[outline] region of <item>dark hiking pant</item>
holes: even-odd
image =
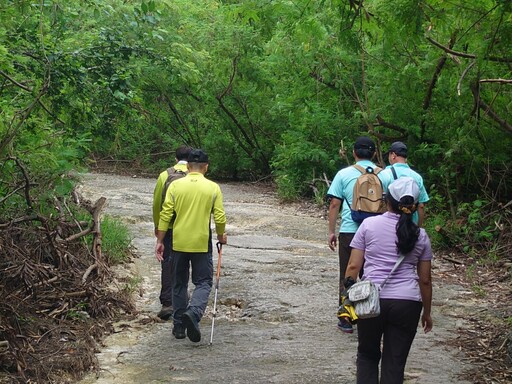
[[[405,364],[416,333],[422,308],[422,303],[417,301],[392,299],[380,299],[381,313],[378,317],[358,320],[357,326],[358,336],[357,369],[357,384],[379,384],[379,361],[381,361],[381,373],[380,384],[403,384]],[[381,341],[383,337],[383,347],[381,353]]]
[[[351,250],[350,244],[355,234],[356,233],[339,233],[338,240],[338,245],[339,267],[339,293],[338,291],[339,304],[337,305],[341,306],[341,293],[344,288],[343,284],[350,256]]]
[[[173,292],[173,283],[174,285],[172,270],[172,230],[168,230],[165,235],[163,242],[164,246],[163,260],[161,263],[161,289],[159,299],[162,306],[172,306]]]
[[[183,312],[188,309],[193,312],[198,323],[204,314],[212,287],[213,277],[213,264],[211,246],[210,251],[203,253],[191,253],[174,251],[172,256],[173,264],[174,279],[173,294],[174,324],[181,324]],[[192,282],[195,287],[188,303],[188,283],[190,275],[190,266],[191,270]]]

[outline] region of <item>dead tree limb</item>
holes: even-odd
[[[101,245],[102,247],[101,221],[101,212],[106,202],[106,198],[101,196],[96,202],[92,208],[93,226],[93,231],[94,237],[92,247],[92,252],[95,260],[98,265],[98,273],[100,274],[103,272],[101,267],[104,263]]]
[[[446,256],[442,256],[443,259],[452,263],[460,265],[463,265],[464,263],[460,261]]]
[[[512,79],[503,79],[500,78],[496,79],[482,79],[478,80],[480,84],[481,83],[495,83],[508,84],[512,84]]]
[[[93,228],[91,227],[86,229],[85,229],[78,233],[72,235],[63,240],[66,242],[70,242],[87,235],[93,231]]]
[[[24,194],[27,205],[27,206],[31,211],[32,209],[32,201],[30,197],[30,182],[27,171],[21,162],[17,157],[8,157],[7,160],[11,160],[15,162],[19,169],[20,169],[23,176],[24,182]]]
[[[479,83],[475,82],[470,85],[471,91],[472,91],[477,108],[480,109],[493,120],[505,131],[510,134],[512,134],[512,124],[507,121],[500,116],[493,110],[491,106],[484,102],[480,97],[479,87]]]
[[[31,215],[29,215],[17,218],[5,223],[1,223],[0,225],[0,229],[8,228],[9,227],[19,223],[33,221],[42,221],[42,219],[39,215],[35,214]]]
[[[87,269],[84,273],[82,277],[82,283],[86,283],[88,277],[93,270],[97,269],[98,265],[99,264],[95,263],[93,264],[87,268]]]

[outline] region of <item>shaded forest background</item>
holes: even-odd
[[[155,175],[173,161],[174,148],[183,143],[203,148],[211,155],[210,178],[230,180],[271,180],[284,200],[311,199],[322,205],[327,185],[339,168],[352,162],[351,147],[357,135],[368,134],[378,143],[378,162],[392,141],[402,140],[410,147],[409,164],[423,175],[431,200],[428,204],[426,226],[437,250],[455,251],[471,262],[509,268],[512,261],[512,168],[512,2],[505,0],[395,0],[272,1],[268,0],[162,0],[158,1],[104,0],[2,0],[0,6],[0,269],[11,273],[13,248],[19,260],[39,251],[35,264],[47,262],[61,269],[64,251],[46,252],[28,247],[24,253],[14,246],[20,238],[33,242],[42,226],[49,246],[58,249],[55,239],[71,239],[71,226],[79,222],[75,208],[68,208],[74,185],[73,172],[106,163],[121,165]],[[48,281],[48,275],[20,269],[28,293],[34,294],[36,281]],[[61,223],[65,215],[70,224],[63,235]],[[511,325],[510,313],[503,318]]]
[[[94,159],[126,164],[156,174],[173,160],[173,149],[182,143],[204,148],[211,156],[210,177],[234,180],[272,178],[282,199],[314,198],[321,203],[327,182],[340,167],[352,162],[350,147],[357,135],[370,134],[383,152],[395,139],[405,141],[410,147],[410,164],[423,175],[431,197],[429,205],[430,227],[455,222],[439,244],[462,246],[466,252],[483,240],[488,250],[503,255],[496,241],[502,232],[504,208],[511,201],[512,87],[512,4],[506,0],[446,1],[271,1],[98,1],[92,0],[42,1],[6,0],[0,6],[0,144],[1,177],[0,196],[3,223],[13,219],[22,211],[37,207],[29,198],[44,202],[48,197],[65,195],[72,189],[69,170],[89,166]]]

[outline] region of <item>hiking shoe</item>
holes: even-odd
[[[175,337],[177,339],[183,339],[186,337],[185,332],[185,327],[181,324],[176,324],[173,328],[172,333]]]
[[[200,332],[198,323],[193,313],[189,308],[188,310],[187,310],[183,313],[182,318],[183,323],[186,329],[186,333],[189,339],[193,342],[199,342],[201,338],[201,334]]]
[[[345,333],[349,333],[349,334],[353,333],[353,327],[349,320],[343,319],[339,319],[339,321],[337,325],[338,329]]]
[[[160,319],[165,320],[169,320],[173,314],[173,307],[171,306],[162,306],[162,307],[158,314],[157,315]]]

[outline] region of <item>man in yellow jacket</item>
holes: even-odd
[[[187,159],[192,148],[188,146],[182,145],[176,149],[175,156],[176,164],[160,173],[155,186],[153,196],[153,219],[155,231],[155,236],[157,236],[158,225],[160,218],[160,214],[168,187],[173,181],[183,177],[188,173],[187,164]],[[171,265],[172,221],[163,241],[165,248],[163,255],[163,259],[161,262],[161,289],[159,299],[162,306],[157,316],[163,320],[169,320],[173,314],[172,299],[172,289],[173,285]]]
[[[213,216],[218,241],[223,244],[227,243],[227,236],[225,232],[226,218],[223,203],[223,196],[219,185],[204,176],[208,169],[208,156],[202,149],[193,149],[188,156],[188,175],[171,183],[167,191],[158,226],[155,253],[157,260],[162,261],[165,248],[163,240],[172,218],[173,219],[172,258],[172,265],[174,281],[173,292],[174,321],[173,334],[177,339],[185,339],[185,333],[192,342],[199,342],[201,338],[199,323],[205,311],[212,286],[213,278],[212,244],[211,217]],[[189,270],[192,266],[192,282],[195,287],[189,302],[187,293],[190,274]]]

